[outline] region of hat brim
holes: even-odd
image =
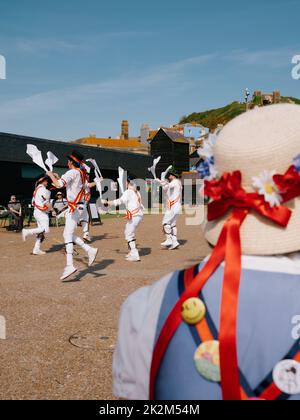
[[[178,173],[170,172],[169,172],[167,176],[176,176],[174,177],[179,178],[180,177]]]

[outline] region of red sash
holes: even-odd
[[[34,192],[33,197],[33,201],[32,203],[34,207],[43,212],[49,211],[48,210],[48,206],[46,204],[42,207],[36,204],[35,200],[36,196],[37,193],[40,188],[42,188],[41,184],[40,186],[38,186]]]
[[[167,200],[167,207],[170,211],[174,205],[180,201],[180,196],[178,197],[174,200],[173,201],[171,200]]]
[[[74,213],[77,208],[78,204],[84,199],[85,191],[86,174],[80,169],[75,169],[77,170],[81,173],[80,174],[82,182],[82,187],[80,191],[74,201],[69,201],[68,199],[68,204],[70,212],[70,213]]]
[[[126,214],[125,219],[131,221],[129,220],[133,220],[131,219],[138,214],[141,210],[142,209],[138,208],[132,211],[126,210]]]

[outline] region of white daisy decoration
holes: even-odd
[[[211,165],[209,166],[210,172],[210,176],[206,179],[209,181],[211,181],[217,179],[218,175],[218,172],[215,165]]]
[[[282,202],[282,198],[276,185],[272,177],[278,172],[274,171],[270,172],[266,170],[261,173],[259,177],[253,177],[253,185],[260,195],[264,196],[265,201],[269,203],[271,207],[279,206]]]
[[[205,140],[203,144],[197,151],[199,157],[204,158],[210,159],[213,155],[213,145],[211,141],[209,140]]]

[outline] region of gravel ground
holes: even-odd
[[[29,239],[25,244],[21,241],[21,235],[0,230],[0,314],[6,318],[7,330],[7,340],[0,340],[0,399],[113,399],[111,374],[112,356],[116,339],[119,310],[122,303],[128,295],[138,288],[152,283],[166,273],[195,264],[210,251],[198,227],[185,225],[183,215],[179,224],[179,229],[182,246],[178,251],[160,251],[160,243],[163,238],[161,228],[161,216],[146,216],[137,234],[142,257],[142,263],[129,263],[124,260],[127,250],[123,237],[123,219],[112,219],[105,221],[104,226],[95,226],[91,228],[95,246],[99,247],[100,251],[97,261],[91,269],[87,268],[84,253],[80,250],[75,260],[80,272],[70,281],[65,284],[59,281],[65,262],[62,244],[62,228],[53,228],[44,245],[47,255],[40,257],[32,256],[33,239]]]

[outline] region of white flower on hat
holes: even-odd
[[[279,206],[282,202],[282,198],[276,185],[272,177],[276,174],[276,171],[271,171],[264,170],[259,177],[253,177],[253,185],[260,195],[264,196],[265,201],[269,203],[271,207]]]

